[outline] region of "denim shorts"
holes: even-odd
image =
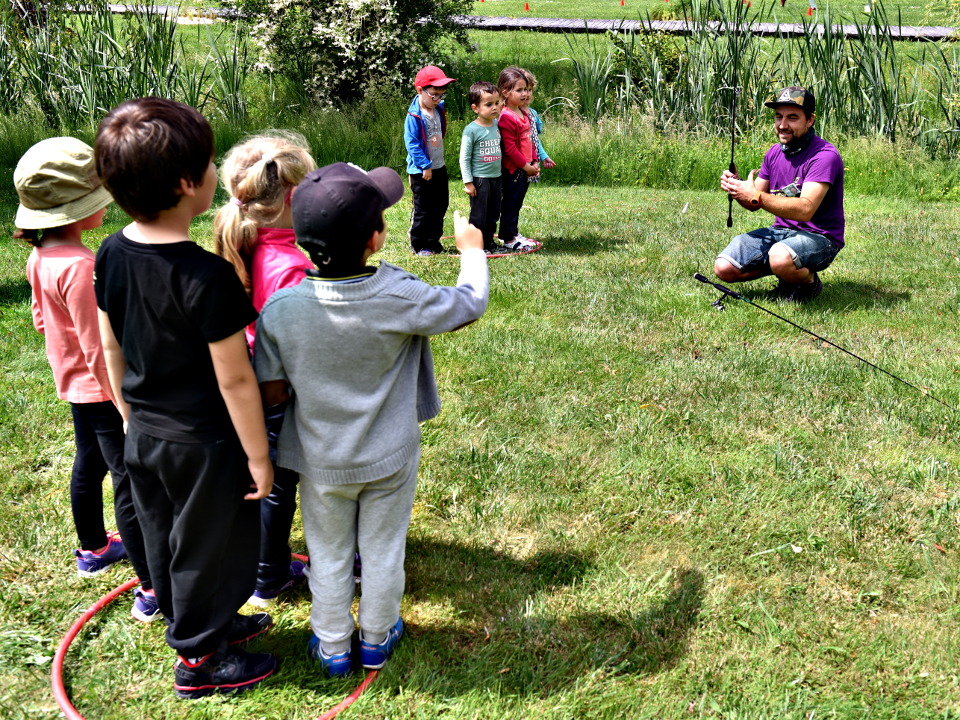
[[[826,236],[816,233],[777,227],[759,229],[734,237],[728,246],[717,256],[728,261],[739,270],[747,272],[762,269],[769,271],[769,252],[774,244],[783,243],[788,249],[793,257],[797,268],[806,268],[816,272],[824,269],[832,263],[839,250]]]

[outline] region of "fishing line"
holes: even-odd
[[[725,286],[711,281],[699,273],[694,273],[693,278],[698,281],[712,286],[727,296],[744,302],[777,318],[831,346],[849,355],[909,387],[949,409],[955,412],[960,412],[957,408],[940,399],[925,389],[917,386],[905,380],[843,347],[783,317],[764,307],[753,302],[749,299]],[[723,310],[722,297],[712,304],[719,309]]]

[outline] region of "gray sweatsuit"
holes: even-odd
[[[383,261],[373,275],[359,282],[328,281],[308,276],[297,286],[276,292],[264,305],[258,322],[254,356],[258,382],[283,380],[290,384],[292,398],[279,439],[277,464],[299,472],[304,532],[311,560],[312,628],[328,655],[347,648],[355,626],[351,612],[354,589],[352,570],[354,551],[363,557],[363,588],[358,621],[365,636],[381,637],[397,622],[404,583],[405,540],[413,503],[419,459],[419,423],[436,416],[440,409],[429,338],[478,319],[487,308],[489,279],[484,251],[473,249],[463,253],[457,287],[431,286],[397,267]]]

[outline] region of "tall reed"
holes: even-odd
[[[238,24],[228,33],[208,33],[209,49],[205,55],[187,49],[177,30],[177,9],[160,13],[147,6],[130,6],[125,17],[115,16],[105,3],[99,1],[80,14],[51,11],[51,23],[21,28],[7,15],[0,14],[0,79],[26,102],[36,105],[50,127],[92,128],[104,113],[126,99],[150,95],[174,98],[205,111],[218,113],[231,122],[242,122],[248,112],[244,85],[250,68],[242,26]],[[0,101],[0,109],[9,112],[12,108],[9,96]],[[21,32],[22,41],[13,45],[8,39]]]
[[[960,77],[957,51],[931,42],[908,55],[905,44],[894,40],[895,29],[881,0],[877,1],[864,21],[854,17],[857,38],[847,38],[841,26],[842,19],[825,5],[816,22],[806,20],[801,38],[760,38],[749,31],[761,14],[738,0],[690,0],[685,7],[687,34],[667,40],[647,32],[618,32],[611,35],[612,57],[600,46],[569,41],[572,55],[564,60],[571,63],[579,97],[558,99],[594,122],[610,112],[628,116],[638,107],[660,132],[689,132],[701,137],[724,135],[735,125],[737,134],[748,132],[759,122],[766,122],[761,105],[780,87],[797,84],[811,89],[817,97],[818,127],[846,136],[879,136],[895,143],[904,137],[936,154],[960,152]],[[729,117],[736,93],[737,117]],[[612,94],[617,102],[606,102]],[[667,73],[668,64],[677,68]]]

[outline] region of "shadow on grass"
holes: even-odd
[[[811,309],[819,306],[828,307],[842,311],[875,308],[889,308],[900,305],[910,300],[911,294],[907,291],[893,289],[847,280],[832,281],[829,277],[824,277],[824,290],[820,297],[810,303]],[[794,304],[768,298],[768,293],[776,286],[775,282],[765,278],[760,281],[730,286],[751,301],[774,309],[778,306],[796,307]],[[706,276],[713,279],[712,273]]]
[[[31,297],[31,288],[25,276],[22,280],[9,280],[4,282],[0,282],[0,305],[6,306],[19,304],[25,302],[29,302]]]
[[[628,245],[636,242],[636,238],[613,234],[609,235],[604,235],[584,229],[575,233],[557,234],[545,233],[535,238],[545,244],[541,251],[556,256],[570,255],[575,256],[587,256],[609,251],[614,248]]]
[[[515,696],[545,696],[568,689],[584,677],[593,673],[626,675],[658,673],[674,666],[686,653],[690,634],[697,624],[704,593],[703,574],[691,568],[674,568],[667,596],[651,605],[632,607],[620,597],[616,608],[606,609],[589,590],[591,563],[581,554],[547,551],[522,560],[486,547],[469,547],[410,537],[407,552],[407,601],[417,609],[406,618],[406,634],[375,686],[381,693],[394,693],[397,688],[439,697],[476,693],[478,689]],[[308,667],[309,686],[326,687],[330,682]],[[283,680],[298,686],[297,670]],[[308,633],[295,642],[302,647]]]

